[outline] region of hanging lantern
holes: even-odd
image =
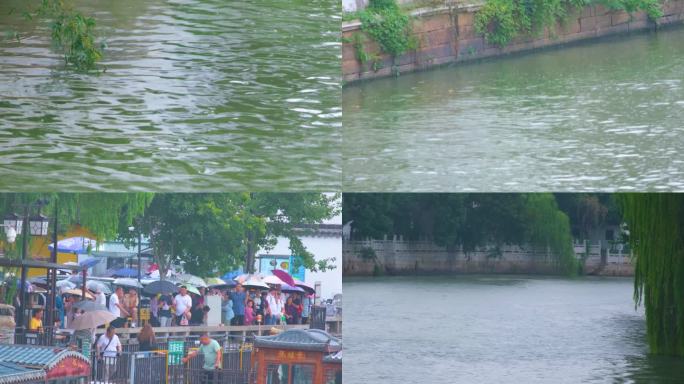
[[[7,228],[13,228],[16,232],[16,234],[21,234],[22,232],[22,227],[23,221],[16,213],[12,213],[10,214],[5,216],[4,221],[4,226]]]
[[[30,230],[30,234],[34,236],[46,236],[48,233],[48,227],[49,221],[47,217],[41,214],[30,218],[29,222]]]

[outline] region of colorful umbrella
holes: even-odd
[[[187,284],[185,285],[188,292],[191,293],[198,295],[202,295],[201,294],[198,289],[198,288],[190,284]]]
[[[124,277],[122,278],[129,277],[137,277],[139,272],[135,269],[129,268],[121,268],[111,272],[111,276],[116,277]]]
[[[281,280],[281,279],[274,275],[269,275],[271,276],[266,276],[262,281],[267,284],[276,285],[280,285],[285,284],[285,282]]]
[[[292,276],[288,273],[282,270],[275,269],[271,271],[276,276],[286,284],[291,286],[295,286],[295,282]]]
[[[290,293],[302,293],[306,292],[301,288],[296,286],[292,286],[287,284],[283,284],[281,287],[281,291],[283,292]]]
[[[253,279],[248,280],[242,284],[243,287],[248,288],[265,289],[269,289],[269,286],[265,283],[255,278],[251,278]]]
[[[206,288],[208,286],[206,282],[201,278],[197,276],[189,274],[183,274],[179,276],[178,275],[177,280],[180,282],[187,285],[188,284],[192,285],[196,287],[202,287]]]

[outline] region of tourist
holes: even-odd
[[[172,318],[171,307],[173,303],[173,299],[169,293],[163,292],[159,299],[159,304],[158,302],[159,310],[159,319],[161,327],[170,327]]]
[[[150,312],[150,322],[152,326],[159,326],[160,324],[158,316],[159,308],[159,295],[154,295],[150,300],[149,304]]]
[[[29,331],[35,332],[38,333],[42,333],[43,329],[42,319],[43,313],[43,309],[38,309],[34,310],[33,315],[30,320],[29,323]]]
[[[105,307],[106,307],[107,303],[106,302],[106,297],[102,290],[102,289],[99,284],[97,284],[95,290],[95,302]]]
[[[301,324],[302,322],[302,315],[303,309],[302,305],[301,300],[298,294],[294,294],[292,300],[293,304],[295,307],[294,320],[293,324]]]
[[[210,338],[208,334],[204,333],[200,338],[201,345],[199,350],[190,352],[187,357],[183,358],[182,361],[184,364],[198,355],[202,355],[204,360],[203,367],[202,383],[212,383],[217,378],[214,371],[221,369],[222,365],[222,348],[216,340]]]
[[[247,295],[244,289],[240,283],[238,283],[235,288],[235,291],[231,293],[231,299],[233,302],[233,307],[235,316],[233,320],[232,325],[244,325],[245,305]]]
[[[206,324],[206,316],[210,309],[210,307],[202,304],[198,302],[192,309],[189,324],[190,325],[198,326]]]
[[[254,320],[255,318],[254,301],[250,299],[251,300],[248,300],[245,308],[244,321],[244,325],[253,325]]]
[[[286,323],[289,324],[295,324],[296,315],[297,311],[297,308],[293,301],[293,297],[289,296],[286,301],[285,308],[285,312]]]
[[[154,330],[150,324],[145,324],[142,328],[137,338],[139,345],[139,351],[151,351],[155,350],[156,346],[156,342]]]
[[[139,300],[136,289],[130,288],[128,292],[124,297],[124,304],[128,313],[130,314],[131,322],[131,327],[135,327],[137,323],[137,309],[139,302]]]
[[[55,307],[57,311],[58,315],[58,317],[57,321],[59,325],[59,328],[64,328],[65,326],[65,304],[63,299],[61,295],[56,295],[55,298]]]
[[[97,355],[98,361],[103,361],[104,369],[104,375],[103,380],[108,383],[113,377],[115,373],[117,356],[119,356],[122,350],[122,346],[117,335],[115,333],[115,327],[110,325],[107,329],[105,333],[100,336],[96,344]]]
[[[123,288],[120,285],[110,297],[109,302],[109,312],[113,314],[117,318],[111,322],[111,326],[115,327],[123,327],[126,323],[127,319],[126,319],[129,314],[126,308],[121,303],[124,296]]]
[[[269,321],[265,324],[273,325],[277,325],[280,321],[283,309],[283,303],[279,291],[275,289],[271,289],[267,298],[268,302],[268,311],[269,315],[268,317]]]
[[[256,314],[257,312],[257,319],[261,319],[262,320],[257,322],[260,324],[266,322],[267,318],[268,306],[268,302],[267,298],[268,292],[266,291],[262,291],[260,295],[261,297],[260,303],[257,307]]]
[[[228,292],[223,294],[222,301],[222,322],[225,326],[231,324],[234,317],[233,307],[233,303]]]
[[[181,286],[179,293],[175,297],[174,301],[176,320],[176,325],[188,325],[190,316],[190,312],[192,308],[192,300],[187,291],[187,286]]]
[[[311,299],[309,294],[304,294],[302,300],[302,324],[308,324],[309,317],[310,315],[310,311]]]

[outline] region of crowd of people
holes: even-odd
[[[206,296],[221,296],[221,323],[225,325],[248,325],[307,324],[312,300],[310,295],[303,293],[292,293],[288,294],[280,291],[277,286],[265,291],[244,288],[240,283],[233,288],[229,289],[210,288],[212,289],[199,288],[199,295],[189,293],[186,286],[181,286],[178,293],[174,296],[168,293],[164,293],[154,296],[150,301],[151,323],[156,326],[168,326],[205,325],[207,321],[207,316],[211,309],[206,303]]]

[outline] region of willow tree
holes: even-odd
[[[680,194],[630,194],[618,195],[622,206],[624,218],[629,228],[629,238],[636,255],[634,296],[636,305],[644,304],[646,313],[648,341],[652,353],[659,354],[684,356],[684,195]]]

